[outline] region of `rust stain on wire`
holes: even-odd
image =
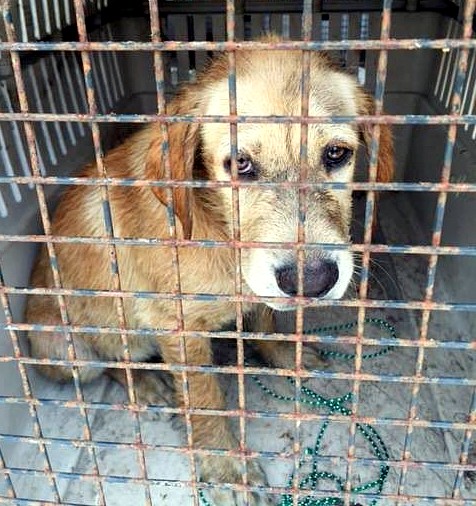
[[[395,182],[391,183],[367,182],[304,182],[294,181],[274,182],[240,181],[240,187],[255,187],[289,189],[321,190],[326,189],[364,191],[372,190],[381,192],[390,191],[463,193],[476,192],[476,183],[437,183],[423,182],[415,183]],[[53,185],[88,186],[98,186],[102,185],[115,186],[178,188],[230,188],[234,185],[227,181],[210,181],[192,180],[188,181],[169,179],[156,180],[138,179],[128,179],[111,177],[101,178],[88,177],[48,176],[35,175],[31,176],[0,176],[0,183],[34,184]]]
[[[140,413],[148,413],[185,416],[187,409],[177,407],[130,404],[124,403],[116,404],[93,402],[64,401],[47,399],[27,399],[19,397],[0,397],[0,405],[11,405],[18,404],[38,406],[59,407],[76,410],[82,408],[90,410],[125,411]],[[348,424],[349,416],[335,415],[326,415],[315,413],[302,413],[298,415],[294,413],[248,410],[244,411],[229,409],[191,408],[189,412],[194,415],[209,416],[218,416],[228,418],[238,418],[242,412],[244,417],[251,419],[282,420],[295,421],[297,415],[303,421],[314,422],[327,421]],[[436,421],[419,419],[412,422],[408,420],[371,417],[356,415],[354,419],[358,422],[391,427],[407,427],[411,422],[414,427],[448,430],[471,430],[475,423],[465,422]],[[226,455],[229,450],[194,448],[195,453]],[[0,439],[7,439],[12,441],[21,436],[0,435]],[[186,453],[188,448],[173,446],[178,451]],[[93,441],[91,445],[101,447],[101,442]],[[57,438],[40,438],[40,442],[47,439],[55,442]],[[474,470],[474,464],[465,464],[470,470]],[[35,437],[32,437],[31,441],[39,440]],[[133,445],[138,443],[123,443]],[[406,467],[404,463],[399,467]],[[449,467],[453,463],[447,463]],[[407,383],[411,384],[410,378]]]
[[[154,50],[154,71],[157,95],[157,112],[160,116],[166,113],[165,86],[165,78],[162,54]],[[186,370],[183,370],[181,376],[182,382],[181,386],[185,411],[184,416],[187,438],[187,444],[188,450],[192,450],[194,446],[193,439],[193,430],[190,411],[190,397],[189,382]],[[186,364],[186,339],[183,334],[184,326],[184,316],[182,300],[178,299],[175,304],[177,328],[182,332],[176,336],[179,342],[179,353],[182,364]],[[160,19],[157,0],[149,0],[151,36],[151,43],[161,43]],[[177,234],[172,186],[167,188],[167,216],[169,228],[170,239],[177,239]],[[162,122],[160,130],[163,140],[162,147],[164,158],[165,175],[167,179],[171,177],[171,170],[168,127]],[[190,451],[189,456],[192,485],[192,490],[194,505],[199,506],[197,467],[194,454]],[[177,246],[172,246],[172,263],[175,279],[175,292],[181,294],[181,284],[179,258]]]
[[[156,294],[149,297],[166,300],[209,301],[215,300],[231,302],[264,303],[272,302],[289,306],[304,305],[308,307],[341,307],[358,308],[362,306],[368,308],[425,310],[440,311],[476,312],[476,303],[450,303],[430,301],[420,301],[408,302],[396,300],[362,299],[351,299],[337,300],[315,299],[303,296],[285,297],[258,296],[245,294],[239,295],[181,293],[183,294],[152,292]],[[47,331],[51,329],[58,331],[66,329],[92,328],[101,329],[101,327],[97,327],[62,325],[46,325],[19,323],[12,323],[6,327],[1,323],[0,328],[20,330],[30,330]],[[159,328],[158,332],[163,333]],[[130,328],[127,332],[131,332]]]
[[[222,42],[200,41],[192,41],[188,42],[178,41],[148,42],[126,41],[113,41],[47,42],[43,41],[29,42],[0,42],[0,51],[13,52],[75,51],[79,52],[110,51],[123,52],[144,51],[148,52],[159,51],[209,51],[216,52],[243,51],[257,51],[269,49],[278,50],[312,50],[316,51],[349,50],[406,50],[439,49],[445,50],[458,49],[476,49],[476,39],[426,39],[412,38],[410,39],[368,40],[314,41],[285,41],[273,42],[251,41],[226,41]]]
[[[382,338],[362,338],[362,345],[375,346],[407,347],[409,348],[422,347],[434,349],[476,350],[476,341],[449,341],[398,339]],[[311,343],[352,345],[356,344],[356,337],[351,335],[347,336],[341,336],[310,334],[305,334],[302,342]],[[7,324],[0,327],[8,331],[12,330],[19,331],[38,331],[50,333],[58,332],[63,327],[57,326],[41,326],[34,324]],[[258,332],[244,332],[243,336],[248,340],[293,341],[292,334],[277,333],[269,334]],[[40,364],[65,365],[62,361],[54,359],[37,359],[29,357],[0,356],[0,363],[19,361],[31,364]],[[201,338],[235,339],[237,334],[233,331],[223,332],[194,331],[183,331],[185,336]],[[120,334],[120,329],[107,327],[83,326],[75,327],[71,326],[66,329],[71,333]],[[128,335],[148,336],[153,335],[173,336],[179,333],[178,329],[168,330],[160,330],[139,328],[125,330]],[[80,366],[89,365],[93,367],[97,363],[104,367],[115,367],[115,363],[96,361],[91,363],[78,360],[65,362],[65,364],[74,364]],[[159,369],[163,366],[146,366],[138,362],[132,362],[123,367],[138,368],[144,367],[148,369]],[[464,380],[460,384],[467,384]]]
[[[14,79],[21,111],[28,112],[29,106],[20,63],[19,55],[15,52],[10,52]],[[33,174],[39,176],[40,170],[35,132],[31,123],[25,121],[24,130],[28,145],[31,167]],[[51,234],[51,226],[45,193],[42,185],[36,185],[35,189],[43,228],[47,234]],[[44,446],[38,443],[39,452],[44,456],[44,471],[47,476],[53,497],[59,502],[61,497],[58,484],[51,474],[51,462]],[[61,288],[61,280],[58,268],[57,258],[54,245],[47,242],[46,246],[54,284],[56,288]],[[3,14],[4,23],[7,39],[11,42],[15,42],[16,34],[9,3],[4,5]],[[25,396],[32,398],[31,388],[25,367],[19,361],[19,371]],[[62,323],[65,328],[70,323],[64,297],[58,295],[57,300]],[[29,405],[29,411],[33,422],[34,432],[37,437],[42,437],[41,425],[36,409],[33,405]],[[78,401],[83,401],[83,395],[77,368],[72,368],[72,374],[76,397]],[[76,355],[71,335],[64,329],[60,332],[64,334],[67,345],[68,358],[75,360]],[[88,415],[84,409],[79,411],[85,423],[83,432],[86,439],[91,439],[91,433]],[[1,293],[2,301],[7,322],[12,322],[12,317],[8,299]],[[19,340],[15,331],[11,329],[10,334],[15,355],[20,356]],[[99,473],[95,452],[92,450],[92,457],[95,474]],[[99,498],[101,505],[105,503],[102,488],[99,486]],[[0,274],[0,286],[3,286],[3,275]]]
[[[246,444],[246,420],[241,413],[245,411],[246,407],[244,376],[243,372],[244,366],[243,319],[243,304],[238,300],[235,304],[236,318],[235,316],[237,353],[238,404],[240,409],[239,422],[239,440],[240,456],[243,464],[242,481],[243,486],[248,485],[248,470],[244,456],[247,451]],[[237,166],[238,148],[238,126],[236,121],[230,121],[229,125],[230,145],[230,160],[232,207],[232,239],[238,242],[241,238],[240,213],[240,197],[239,188],[237,184],[239,179]],[[237,96],[236,55],[234,51],[228,51],[228,89],[229,111],[230,117],[237,117]],[[233,43],[235,39],[236,17],[235,0],[226,0],[226,41]],[[234,253],[234,260],[235,266],[234,275],[235,293],[240,296],[243,292],[242,281],[241,249],[235,248]],[[249,503],[249,496],[246,490],[243,500]]]
[[[352,397],[350,409],[352,413],[347,454],[349,460],[346,469],[346,480],[344,486],[344,506],[350,506],[352,498],[352,459],[355,455],[356,449],[356,433],[357,425],[353,419],[360,406],[360,379],[362,364],[362,340],[364,336],[364,327],[367,307],[360,305],[358,309],[357,339],[355,347],[355,358],[354,365],[357,377],[352,384]],[[388,53],[386,49],[380,49],[378,59],[375,93],[374,97],[375,107],[375,115],[379,116],[383,110],[383,101],[387,72]],[[363,244],[371,245],[376,203],[374,190],[368,190],[366,197]],[[380,124],[373,124],[372,129],[372,135],[368,175],[368,180],[371,184],[377,180],[377,168],[380,143]],[[370,252],[367,248],[362,254],[359,293],[359,300],[365,300],[368,296],[368,291]],[[391,17],[392,0],[384,0],[382,9],[381,20],[380,40],[385,43],[389,41]]]
[[[45,242],[75,244],[112,244],[129,246],[133,245],[142,246],[170,246],[212,248],[247,248],[274,249],[278,248],[291,250],[296,248],[296,242],[268,242],[264,243],[251,241],[226,241],[175,239],[132,237],[111,237],[83,236],[29,235],[12,235],[0,234],[0,242],[41,243]],[[363,252],[396,254],[462,256],[476,256],[476,246],[423,246],[374,244],[320,243],[307,243],[302,247],[306,250],[318,249],[334,251],[348,250],[354,252]],[[22,288],[6,286],[3,290],[22,290]],[[149,293],[139,291],[137,296]],[[38,288],[31,288],[32,291]],[[27,293],[37,293],[33,291]]]
[[[93,115],[97,113],[97,108],[95,94],[95,86],[90,54],[85,51],[81,51],[81,58],[87,105],[89,113]],[[103,160],[99,127],[95,122],[90,124],[98,176],[103,178],[108,175]],[[120,335],[123,348],[123,358],[125,362],[130,362],[130,355],[127,336],[123,331],[126,327],[126,322],[123,301],[118,296],[115,300],[115,304],[119,326],[121,330]],[[103,221],[106,233],[109,238],[114,236],[111,211],[109,200],[109,191],[106,185],[100,185],[103,214]],[[74,0],[74,7],[79,40],[83,42],[87,41],[87,33],[85,21],[84,3],[80,0]],[[117,254],[115,245],[111,243],[108,247],[109,252],[111,276],[114,289],[121,290],[121,282],[119,276],[119,268],[117,260]],[[127,391],[130,402],[135,402],[135,395],[131,370],[126,369]],[[136,439],[140,442],[142,437],[139,417],[135,412],[133,417]],[[142,476],[146,476],[144,455],[139,452],[139,466]],[[105,497],[100,485],[100,502],[105,505]],[[150,497],[150,489],[146,486],[146,496]]]
[[[28,112],[0,112],[0,121],[37,122],[77,122],[88,123],[93,122],[116,123],[174,123],[178,122],[195,123],[221,123],[292,124],[394,124],[440,125],[451,124],[476,124],[476,114],[447,114],[433,115],[415,114],[393,115],[383,114],[379,115],[333,116],[288,116],[272,115],[268,116],[238,115],[168,115],[164,113],[154,114],[112,114],[90,113],[86,114],[76,113],[50,113]]]
[[[76,439],[44,438],[41,440],[46,446],[51,445],[58,445],[59,447],[75,449],[80,448],[89,448],[93,446],[100,449],[109,450],[134,450],[139,446],[135,443],[126,443],[103,441],[94,441],[94,443]],[[414,461],[407,464],[414,469],[427,469],[447,471],[455,470],[464,472],[472,470],[472,466],[468,464],[452,464],[445,462]],[[292,459],[292,453],[283,451],[251,451],[249,450],[244,457],[247,460],[255,460],[259,458],[271,460],[288,461]],[[383,462],[396,469],[400,468],[405,464],[400,460],[393,460],[389,459],[383,461],[378,459],[361,457],[354,458],[355,462],[367,465],[378,465]],[[192,450],[193,454],[200,455],[235,456],[239,453],[237,450],[217,450],[197,448]],[[19,441],[23,443],[33,445],[37,443],[36,439],[30,436],[20,436],[13,438],[8,436],[0,435],[0,440],[9,441]],[[331,456],[323,455],[319,459],[333,466],[342,465],[348,457]],[[188,454],[188,449],[177,446],[163,445],[160,449],[169,454]],[[141,449],[148,451],[156,449],[156,446],[152,444],[142,444]]]

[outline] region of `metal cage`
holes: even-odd
[[[475,275],[476,45],[473,29],[476,0],[293,1],[269,2],[241,0],[178,1],[8,0],[2,2],[3,26],[0,30],[0,427],[0,504],[195,504],[209,504],[208,490],[219,486],[266,493],[279,505],[403,504],[476,505],[476,458],[473,444],[476,419],[474,332],[476,325]],[[307,127],[312,123],[341,122],[372,125],[374,138],[367,171],[364,160],[352,188],[355,203],[352,245],[343,245],[361,258],[355,289],[340,300],[308,300],[297,295],[298,311],[278,318],[279,334],[269,335],[246,329],[241,304],[264,299],[242,293],[239,249],[261,246],[242,242],[236,212],[229,243],[177,239],[171,212],[170,239],[116,237],[111,225],[108,190],[114,186],[215,186],[220,182],[128,180],[109,177],[103,162],[104,152],[146,122],[166,126],[174,122],[229,122],[232,150],[236,152],[238,124],[245,122],[276,122],[301,124],[302,167],[306,162]],[[307,52],[325,50],[375,96],[376,110],[373,116],[309,117],[306,105],[300,117],[245,117],[236,115],[235,55],[239,50],[304,49],[303,98],[310,95],[305,73]],[[174,294],[122,291],[115,249],[120,245],[217,248],[231,245],[236,251],[236,293],[232,296],[181,292],[179,265]],[[167,116],[164,106],[182,81],[192,81],[215,51],[229,54],[230,111],[228,116]],[[132,369],[182,373],[185,407],[138,405],[130,381],[127,396],[106,379],[82,386],[76,369],[85,365],[125,370],[129,380]],[[125,350],[123,361],[87,363],[71,353],[69,360],[31,358],[24,333],[40,329],[46,332],[85,333],[112,333],[121,336]],[[105,237],[61,237],[50,234],[53,209],[64,187],[95,184],[103,190]],[[214,337],[218,358],[213,366],[146,362],[131,362],[126,355],[129,335],[165,335]],[[54,248],[61,243],[103,244],[109,247],[114,286],[112,291],[63,289]],[[199,481],[196,455],[207,452],[260,461],[268,474],[269,487],[254,487],[247,482],[224,485]],[[236,303],[236,323],[220,332],[184,331],[180,320],[182,300],[228,299]],[[130,328],[124,315],[124,300],[135,297],[175,300],[178,317],[176,330]],[[190,415],[198,413],[230,417],[235,423],[240,445],[235,451],[194,449]],[[114,328],[70,325],[66,297],[113,297],[118,312]],[[193,409],[188,405],[187,374],[200,371],[218,375],[227,386],[228,409],[220,411]],[[297,366],[291,370],[267,367],[244,348],[248,342],[263,339],[295,341]],[[376,183],[376,159],[381,124],[394,126],[397,175],[392,183]],[[24,321],[25,297],[34,294],[55,296],[62,315],[61,328]],[[28,281],[38,244],[47,244],[54,288],[32,288]],[[75,371],[73,384],[55,385],[38,375],[33,365],[70,365]],[[318,344],[330,358],[324,370],[307,371],[301,367],[303,346],[307,342]],[[75,171],[94,159],[99,173],[94,179],[74,176]],[[265,32],[279,32],[281,41],[256,41]],[[310,187],[304,179],[297,187]]]

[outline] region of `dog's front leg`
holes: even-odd
[[[296,344],[292,341],[281,341],[263,340],[256,342],[256,346],[259,352],[268,363],[272,366],[289,369],[294,369],[296,365]],[[255,309],[251,322],[254,331],[271,334],[276,332],[275,312],[267,306],[260,304]],[[302,349],[302,366],[309,370],[325,368],[326,363],[316,349],[311,345],[305,344]]]
[[[193,444],[196,448],[231,449],[238,449],[238,444],[231,431],[228,418],[223,416],[191,415]],[[193,372],[187,372],[189,403],[191,408],[225,409],[225,399],[216,375]],[[200,459],[200,475],[202,480],[207,482],[230,483],[242,484],[243,469],[239,457],[207,456]],[[259,495],[250,493],[246,500],[246,494],[217,488],[209,493],[215,506],[226,506],[263,505],[271,503]],[[212,363],[211,340],[203,338],[193,338],[185,337],[186,365],[208,365]],[[161,352],[165,363],[180,364],[180,341],[176,338],[171,338],[160,341]],[[266,478],[260,466],[254,462],[247,462],[248,485],[266,485]],[[183,383],[182,373],[174,373],[174,378],[179,406],[184,406]]]

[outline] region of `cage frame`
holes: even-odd
[[[0,471],[7,485],[8,497],[0,497],[0,503],[33,504],[37,501],[16,498],[11,473],[48,476],[54,501],[42,504],[62,503],[57,478],[90,480],[97,485],[99,504],[106,504],[103,485],[112,480],[144,485],[146,504],[152,504],[150,485],[160,481],[147,477],[145,451],[151,447],[142,441],[139,414],[146,411],[184,415],[187,435],[187,447],[159,447],[165,451],[182,453],[190,457],[191,480],[168,484],[191,488],[195,504],[200,505],[200,491],[216,486],[198,481],[196,455],[227,455],[240,457],[243,463],[264,456],[267,452],[249,451],[246,444],[246,421],[250,418],[263,418],[263,413],[246,409],[244,380],[246,375],[289,376],[295,379],[296,399],[304,378],[346,379],[353,382],[351,411],[356,413],[361,382],[369,381],[406,383],[413,386],[407,420],[352,415],[347,448],[346,481],[341,500],[347,506],[358,500],[389,499],[399,504],[416,499],[405,491],[407,470],[421,466],[457,472],[451,498],[415,497],[428,504],[462,505],[468,502],[461,497],[463,472],[476,470],[468,460],[470,444],[476,425],[476,379],[430,378],[421,374],[426,349],[446,349],[475,350],[475,342],[437,341],[428,338],[428,321],[432,311],[476,311],[476,304],[436,302],[432,299],[439,256],[476,255],[476,248],[441,245],[441,234],[448,193],[475,193],[476,184],[450,182],[452,156],[458,125],[476,125],[476,114],[460,114],[463,87],[468,68],[469,51],[476,48],[472,30],[476,0],[465,0],[462,12],[463,36],[457,39],[390,39],[392,5],[403,2],[386,0],[381,7],[382,19],[380,40],[312,41],[310,31],[315,10],[312,0],[302,1],[302,40],[273,42],[235,41],[235,17],[244,6],[237,0],[225,0],[227,40],[223,42],[162,41],[159,17],[173,7],[159,5],[158,0],[149,0],[151,42],[98,42],[89,40],[83,1],[74,0],[74,12],[79,38],[77,42],[18,42],[9,2],[2,7],[7,40],[0,42],[0,52],[9,53],[21,112],[0,112],[0,121],[19,122],[28,141],[31,176],[0,176],[0,184],[34,185],[45,233],[41,235],[0,234],[0,241],[9,243],[26,242],[46,244],[55,283],[53,288],[25,288],[6,285],[0,269],[0,304],[6,316],[4,328],[9,334],[14,352],[12,356],[0,356],[0,363],[17,363],[25,392],[22,397],[0,396],[0,404],[27,404],[35,431],[33,436],[0,436],[0,441],[11,439],[37,445],[44,458],[44,469],[40,471],[8,468],[0,450]],[[249,243],[240,240],[238,185],[263,185],[263,183],[238,182],[236,169],[237,124],[271,122],[268,116],[238,116],[236,108],[236,50],[303,49],[303,83],[301,116],[272,118],[272,122],[301,124],[301,181],[284,183],[298,189],[301,196],[309,189],[331,188],[367,191],[364,241],[359,245],[304,244],[305,205],[301,197],[301,218],[297,243]],[[227,242],[179,239],[176,233],[172,194],[174,187],[217,187],[231,184],[209,181],[177,181],[170,178],[170,161],[166,179],[160,181],[115,179],[106,175],[99,123],[159,123],[166,142],[168,134],[167,125],[176,122],[229,123],[232,149],[233,237]],[[242,294],[240,248],[279,247],[298,249],[299,294],[291,300],[299,306],[296,315],[296,369],[270,369],[245,364],[243,342],[255,339],[288,340],[289,334],[278,333],[271,335],[244,331],[242,303],[247,302],[266,302],[268,298]],[[236,255],[235,296],[215,295],[216,300],[229,300],[236,304],[236,331],[222,332],[218,338],[238,340],[238,363],[234,366],[193,366],[185,363],[185,337],[217,337],[215,332],[184,331],[182,301],[199,300],[210,295],[181,293],[178,247],[216,248],[233,246]],[[385,87],[388,50],[425,49],[460,50],[450,113],[438,115],[387,115],[382,110]],[[308,117],[309,80],[305,71],[309,66],[309,51],[358,49],[379,51],[374,115],[353,117]],[[229,56],[230,111],[228,116],[170,116],[165,113],[164,51],[225,51]],[[435,124],[449,126],[440,182],[420,184],[395,182],[376,183],[376,166],[381,124]],[[157,114],[116,115],[99,113],[90,57],[91,51],[153,51],[157,101]],[[367,182],[339,183],[306,183],[307,128],[311,124],[328,122],[371,124],[374,131]],[[33,51],[76,51],[81,57],[88,109],[87,114],[31,112],[23,78],[20,54]],[[376,193],[385,191],[435,192],[438,197],[431,246],[388,245],[371,243]],[[397,494],[352,493],[351,475],[354,462],[381,463],[378,459],[355,457],[356,423],[399,426],[406,429],[403,459],[385,461],[388,465],[401,471]],[[33,124],[39,122],[78,122],[91,127],[98,176],[93,179],[42,175]],[[168,188],[170,239],[121,238],[114,235],[108,193],[109,186],[158,186]],[[69,401],[68,406],[78,408],[84,421],[85,438],[65,441],[43,435],[37,409],[41,405],[64,405],[63,401],[43,400],[34,398],[25,366],[35,364],[72,366],[76,400]],[[363,261],[358,300],[316,301],[303,296],[303,247],[330,249],[346,248],[363,254]],[[49,185],[100,185],[102,192],[106,237],[60,237],[51,235],[51,218],[44,189]],[[429,256],[425,299],[421,301],[371,300],[367,298],[370,255],[376,252]],[[131,245],[167,245],[173,250],[176,270],[174,293],[129,292],[121,289],[116,247]],[[100,244],[109,246],[114,291],[63,289],[55,250],[56,244]],[[431,384],[473,386],[473,399],[466,423],[420,420],[416,414],[420,385]],[[187,376],[191,371],[234,375],[238,378],[239,408],[234,410],[197,409],[190,406]],[[134,369],[181,372],[185,407],[147,407],[136,403],[132,374]],[[408,450],[415,427],[463,430],[464,436],[458,463],[413,461]],[[127,376],[129,403],[124,406],[85,402],[77,369],[86,366],[123,369]],[[418,309],[423,316],[418,340],[364,337],[366,310],[373,308]],[[128,297],[175,300],[178,326],[170,331],[127,328],[123,304]],[[315,336],[307,337],[304,332],[303,308],[311,303],[313,307],[354,307],[358,309],[358,325],[355,335],[343,337]],[[239,450],[209,450],[193,448],[192,414],[233,417],[239,419]],[[379,345],[417,348],[417,359],[412,377],[361,373],[363,345]],[[181,340],[182,365],[131,362],[126,340],[129,335],[151,334],[179,336]],[[304,371],[301,366],[303,343],[310,341],[318,343],[339,343],[352,345],[356,349],[355,372]],[[102,443],[93,441],[87,411],[102,408],[130,411],[134,416],[137,437],[135,443]],[[116,327],[79,326],[70,324],[65,297],[91,296],[112,297],[116,304],[118,323]],[[54,295],[63,318],[61,327],[14,322],[8,296],[22,294]],[[119,333],[124,343],[124,362],[86,361],[76,359],[72,333]],[[69,360],[37,359],[22,354],[19,332],[39,329],[45,332],[63,331],[69,344]],[[108,477],[99,473],[96,452],[103,445],[113,448],[129,448],[137,451],[141,473],[141,478]],[[54,472],[46,450],[50,444],[87,448],[95,462],[93,475]],[[294,413],[273,413],[276,417],[293,421],[298,435],[301,421],[348,420],[345,416],[302,413],[296,400]],[[307,493],[299,489],[299,458],[302,450],[298,440],[294,452],[293,506]],[[246,493],[257,490],[279,495],[290,491],[284,487],[255,487],[248,485],[245,471],[242,484],[226,485]],[[288,453],[273,458],[290,459]],[[311,492],[319,497],[334,495]],[[195,6],[199,11],[203,4],[196,1]],[[283,183],[267,183],[272,187]]]

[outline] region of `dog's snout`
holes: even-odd
[[[303,295],[307,297],[321,297],[328,293],[338,281],[339,274],[339,270],[336,262],[328,259],[320,259],[304,264]],[[298,275],[297,264],[283,266],[276,271],[276,278],[279,288],[288,295],[295,296],[298,290]]]

